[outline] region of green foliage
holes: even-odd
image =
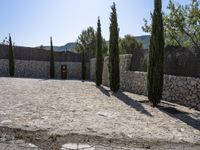
[[[191,3],[187,5],[183,5],[177,4],[176,5],[170,0],[168,6],[169,13],[163,15],[163,19],[165,36],[165,43],[168,45],[178,46],[185,47],[195,47],[197,50],[200,49],[200,6],[200,1],[196,0],[191,0]],[[142,27],[144,31],[150,33],[151,31],[151,25],[148,25],[148,23],[146,19],[145,21],[145,25]]]
[[[143,48],[143,44],[142,43],[137,41],[134,37],[134,36],[129,35],[125,35],[125,36],[126,37],[119,39],[119,53],[122,54],[132,54],[134,49],[139,49]]]
[[[152,31],[150,40],[150,44],[148,62],[148,75],[147,80],[148,78],[147,84],[148,94],[148,98],[152,104],[156,107],[159,102],[160,104],[160,99],[162,98],[163,82],[163,74],[164,48],[164,35],[163,22],[161,10],[162,6],[162,4],[161,0],[154,0],[155,6],[153,15],[152,26]]]
[[[198,50],[200,47],[199,48],[200,36],[200,11],[199,7],[200,1],[196,1],[192,0],[191,4],[184,6],[179,4],[178,3],[176,7],[175,4],[170,0],[169,3],[168,8],[170,11],[169,15],[165,15],[164,19],[165,19],[167,30],[166,31],[166,35],[171,37],[171,41],[166,41],[171,44],[176,43],[177,43],[178,46],[183,46],[187,47],[192,46],[196,47]]]
[[[45,49],[44,46],[45,45],[40,45],[40,49]]]
[[[9,33],[9,73],[11,77],[13,77],[15,73],[15,64],[14,57],[13,48],[11,36]]]
[[[102,84],[102,80],[103,66],[103,62],[102,47],[102,40],[101,29],[101,25],[100,20],[98,17],[97,30],[97,36],[96,40],[97,38],[96,49],[96,55],[97,53],[96,58],[96,85],[99,86]]]
[[[110,26],[110,32],[109,55],[109,71],[110,87],[113,92],[117,92],[118,91],[120,86],[119,65],[119,48],[118,44],[119,38],[119,32],[117,20],[116,6],[114,2],[113,5],[111,7],[112,10],[110,18],[111,23]]]
[[[84,29],[80,35],[79,35],[75,49],[75,52],[82,53],[83,51],[88,54],[89,57],[92,58],[96,57],[96,45],[97,41],[96,36],[97,33],[96,32],[93,28],[94,27],[88,27],[85,31]],[[105,39],[104,40],[102,36],[102,50],[103,56],[106,56],[108,51],[108,47],[106,42]]]
[[[85,56],[85,52],[83,50],[82,55],[82,80],[84,81],[86,78],[86,67]]]
[[[96,34],[94,29],[92,28],[94,27],[88,27],[87,29],[82,31],[82,32],[78,38],[76,48],[75,46],[75,51],[81,53],[84,51],[85,52],[89,55],[90,59],[91,58],[95,57],[96,53],[95,55],[96,47]]]
[[[55,71],[54,58],[54,52],[53,48],[52,37],[50,37],[50,48],[51,46],[50,55],[50,78],[55,78]]]

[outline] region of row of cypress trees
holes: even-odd
[[[160,101],[162,97],[163,85],[163,77],[164,45],[164,37],[162,11],[162,0],[154,0],[154,11],[152,21],[152,31],[150,41],[148,61],[147,82],[148,97],[149,101],[154,105],[152,106],[157,106]],[[119,59],[119,49],[118,45],[119,37],[119,32],[117,20],[116,6],[114,2],[111,8],[112,10],[110,18],[111,23],[110,26],[110,30],[109,53],[109,73],[110,87],[113,92],[117,92],[119,90],[120,86],[120,82]],[[102,44],[101,27],[100,20],[98,17],[97,30],[97,46],[96,69],[96,85],[99,86],[102,84],[103,60],[102,51]]]
[[[163,58],[164,42],[163,20],[162,17],[162,0],[154,0],[154,11],[152,21],[152,31],[150,41],[149,53],[148,60],[147,83],[148,94],[148,98],[153,105],[153,106],[157,106],[160,101],[162,97],[163,81],[163,64],[164,56]],[[111,7],[112,11],[110,17],[111,24],[110,25],[110,31],[109,54],[109,73],[110,87],[113,92],[117,92],[120,87],[120,82],[119,59],[119,49],[118,45],[119,37],[119,31],[117,19],[116,6],[114,2]],[[97,27],[97,41],[96,46],[97,44],[96,71],[96,86],[100,86],[102,83],[103,63],[102,46],[102,42],[101,27],[100,18],[98,18]],[[12,41],[10,34],[9,35],[9,72],[10,76],[14,76],[15,70],[15,66],[13,50]],[[54,53],[53,48],[52,37],[50,39],[51,50],[50,53],[50,78],[55,78]],[[83,51],[82,62],[82,79],[85,80],[86,69],[85,58],[85,54]]]
[[[119,89],[120,85],[119,66],[119,49],[118,45],[119,37],[119,32],[117,19],[116,6],[114,2],[113,5],[111,7],[112,11],[110,17],[110,22],[111,20],[110,27],[110,31],[109,50],[109,73],[110,87],[113,92],[117,92]],[[102,42],[101,27],[100,20],[98,17],[97,28],[97,44],[96,51],[97,49],[96,55],[97,53],[96,60],[96,85],[99,86],[102,84],[103,63],[102,46]]]
[[[9,44],[9,49],[8,53],[9,57],[9,74],[12,78],[15,74],[15,62],[14,58],[13,45],[11,36],[9,33],[9,42],[8,40]],[[54,52],[53,48],[52,37],[50,37],[50,46],[51,44],[50,48],[51,46],[50,55],[50,78],[55,78],[55,72],[54,57]]]

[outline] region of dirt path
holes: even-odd
[[[0,78],[0,137],[7,135],[24,140],[28,143],[32,143],[43,149],[50,145],[57,149],[61,148],[66,143],[91,143],[113,145],[118,145],[127,147],[146,148],[152,148],[156,146],[164,147],[164,143],[172,146],[178,144],[187,147],[195,149],[200,147],[200,112],[178,105],[162,101],[160,108],[152,108],[149,104],[146,97],[126,92],[120,92],[113,94],[105,87],[97,88],[93,82],[84,82],[73,80],[65,80],[67,81],[57,80],[27,79],[10,78]]]

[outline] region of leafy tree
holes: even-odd
[[[40,49],[45,49],[44,46],[45,45],[40,45]]]
[[[13,48],[11,36],[9,33],[9,73],[11,77],[13,77],[15,73],[15,64],[14,57]]]
[[[99,86],[102,84],[102,80],[103,66],[103,62],[102,47],[102,40],[101,29],[101,25],[100,20],[98,17],[97,30],[97,36],[96,40],[97,38],[96,49],[96,85]]]
[[[200,6],[200,1],[196,0],[191,0],[190,4],[184,6],[179,4],[175,5],[172,0],[170,0],[168,6],[169,13],[163,15],[163,19],[165,35],[165,41],[167,45],[171,45],[185,47],[195,47],[198,52],[200,48]],[[146,19],[145,21],[145,25],[142,27],[144,31],[150,33],[151,31],[151,25],[148,25],[148,23]]]
[[[129,35],[125,35],[125,37],[121,39],[119,39],[119,53],[122,54],[132,54],[132,53],[134,49],[139,49],[143,48],[143,44],[142,43],[137,41],[134,36]]]
[[[117,20],[116,6],[114,2],[113,5],[111,7],[112,10],[110,18],[111,23],[110,24],[110,33],[109,50],[109,71],[110,87],[113,92],[117,92],[119,90],[120,84],[120,79],[119,72],[120,74],[119,67],[119,48],[118,44],[119,38],[119,30]]]
[[[84,81],[86,78],[86,67],[85,56],[85,52],[83,50],[82,55],[82,80]]]
[[[165,17],[166,26],[168,29],[166,33],[169,37],[170,36],[180,47],[182,43],[182,45],[187,47],[189,46],[193,46],[198,49],[200,48],[199,44],[200,40],[200,11],[199,7],[200,1],[196,1],[192,0],[191,4],[184,6],[177,4],[177,6],[170,0],[169,3],[168,8],[170,11],[169,15]],[[199,38],[198,36],[199,34]]]
[[[94,29],[92,28],[94,27],[88,27],[87,29],[82,31],[82,32],[78,38],[77,43],[75,50],[80,53],[82,53],[84,50],[84,54],[86,52],[89,56],[91,58],[95,57],[96,53],[95,55],[96,47],[96,34]]]
[[[82,53],[83,51],[88,54],[90,58],[92,58],[96,57],[96,42],[97,44],[96,39],[97,41],[96,37],[96,33],[97,34],[93,27],[88,27],[85,31],[84,29],[80,35],[79,35],[75,49],[75,52]],[[106,41],[102,36],[102,50],[103,56],[106,56],[108,51],[108,46]]]
[[[162,8],[162,1],[160,0],[154,0],[154,10],[152,22],[152,31],[150,40],[150,44],[148,62],[148,75],[147,80],[148,78],[147,84],[148,94],[148,98],[153,105],[153,106],[157,106],[158,102],[159,104],[162,97],[163,83],[163,74],[164,48],[164,35],[163,22],[161,10]]]
[[[55,78],[55,72],[54,59],[54,52],[53,48],[52,37],[50,37],[50,48],[51,46],[50,55],[50,78]]]

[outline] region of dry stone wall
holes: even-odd
[[[26,60],[31,61],[29,60],[40,61],[49,61],[50,59],[50,50],[47,50],[38,48],[22,47],[18,46],[14,46],[13,49],[14,54],[14,58],[17,60]],[[54,51],[54,58],[56,62],[81,62],[82,59],[82,55],[78,53],[70,52],[71,51],[62,52]],[[9,49],[8,45],[1,45],[0,43],[0,59],[8,59],[9,57]],[[89,62],[89,58],[87,54],[86,53],[85,58],[86,62]]]
[[[39,78],[49,78],[49,61],[38,61],[30,60],[32,61],[24,60],[15,60],[15,77],[20,77]],[[61,65],[67,65],[67,77],[73,79],[81,79],[81,62],[55,62],[55,77],[59,79],[60,77],[61,79]],[[7,77],[9,76],[9,70],[8,72],[9,64],[7,59],[0,59],[0,76]],[[89,63],[87,63],[87,77],[89,77]]]
[[[176,76],[168,75],[164,75],[164,79],[163,96],[162,96],[164,100],[170,101],[176,103],[190,107],[200,110],[200,78],[188,77]],[[120,58],[120,83],[121,89],[127,91],[143,95],[147,95],[147,90],[146,86],[147,82],[147,72],[129,71],[131,60],[132,55],[121,55]],[[103,80],[103,84],[107,86],[109,86],[108,61],[108,57],[105,57],[104,60]],[[90,76],[91,80],[95,80],[95,59],[90,60]]]
[[[93,59],[90,59],[90,80],[95,81],[95,70],[96,66],[95,68],[96,63],[96,59],[95,58],[91,58]]]

